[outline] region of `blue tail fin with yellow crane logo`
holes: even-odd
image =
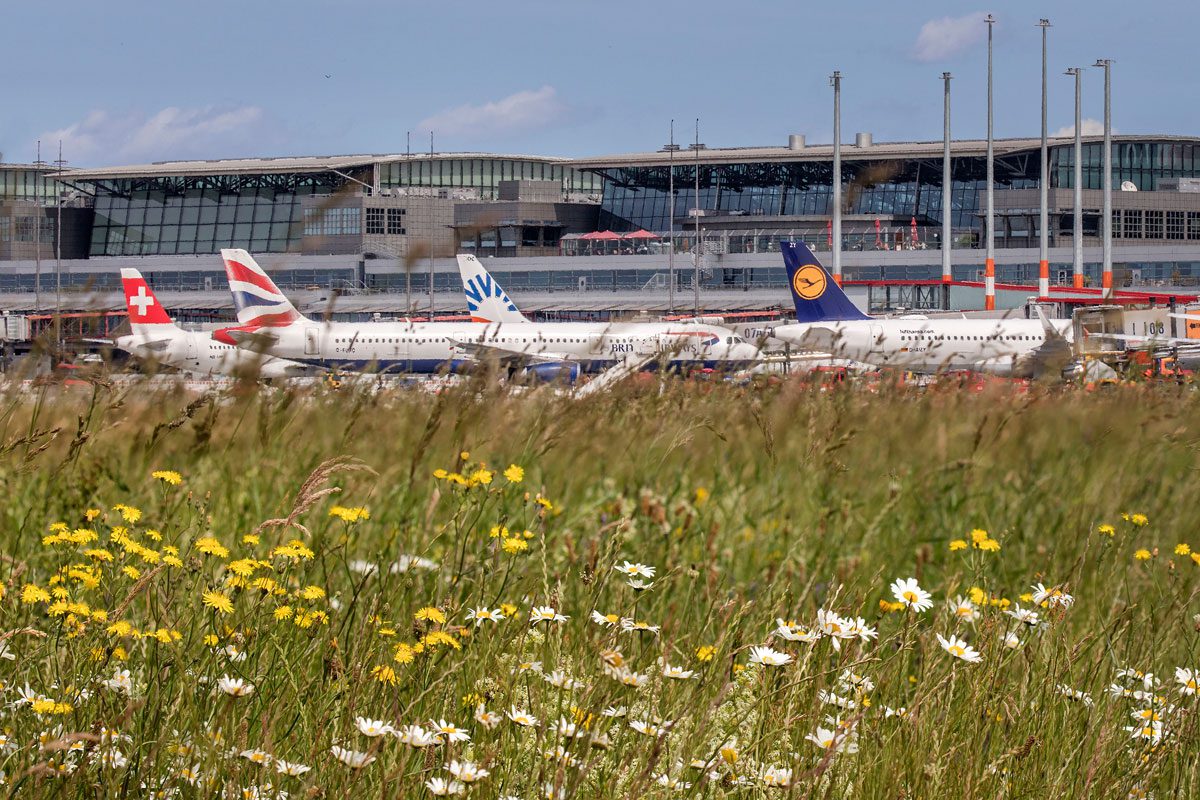
[[[785,263],[789,287],[795,307],[798,322],[840,321],[869,319],[850,299],[819,262],[807,245],[803,242],[781,241],[781,248]]]

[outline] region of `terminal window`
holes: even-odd
[[[380,208],[368,208],[366,211],[366,235],[382,235],[384,232],[384,214],[385,210]]]
[[[390,235],[405,235],[404,221],[405,209],[397,208],[387,208],[387,233]]]
[[[1168,211],[1166,214],[1166,234],[1165,238],[1170,239],[1180,240],[1184,238],[1184,224],[1185,212],[1179,211]]]

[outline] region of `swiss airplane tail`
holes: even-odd
[[[474,322],[525,323],[529,321],[517,308],[497,282],[474,255],[460,254],[457,259],[468,307]]]
[[[782,241],[781,246],[786,268],[790,292],[795,305],[798,322],[844,321],[870,319],[867,315],[858,309],[825,269],[805,243]]]
[[[178,330],[141,274],[139,270],[131,268],[121,268],[121,277],[130,325],[133,333],[138,336],[159,335]]]
[[[241,326],[266,327],[284,327],[305,319],[248,252],[242,249],[222,249],[221,254],[230,288],[237,311],[238,322]]]

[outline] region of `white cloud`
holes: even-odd
[[[1083,136],[1094,136],[1103,134],[1103,121],[1092,118],[1085,118],[1081,120],[1081,132]],[[1049,135],[1055,137],[1073,137],[1075,133],[1075,128],[1073,124],[1061,128]]]
[[[567,107],[559,99],[555,88],[547,85],[535,90],[520,91],[498,100],[476,105],[466,104],[437,113],[419,122],[417,127],[422,130],[432,130],[437,135],[454,136],[467,134],[478,135],[510,133],[534,129],[552,123],[563,117]]]
[[[63,143],[64,157],[73,165],[79,166],[195,158],[240,156],[260,150],[261,137],[266,126],[262,109],[253,105],[222,110],[209,106],[196,108],[167,107],[153,114],[116,114],[101,110],[92,111],[82,120],[64,128],[42,133],[43,153],[47,147],[56,148],[59,140]]]
[[[921,27],[913,51],[914,58],[921,62],[931,62],[951,58],[965,51],[986,37],[985,12],[973,12],[967,15],[956,17],[944,17],[930,20]]]

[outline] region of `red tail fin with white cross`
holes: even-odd
[[[134,334],[153,333],[160,333],[175,326],[163,307],[138,270],[130,268],[121,268],[122,285],[125,297],[130,324]]]

